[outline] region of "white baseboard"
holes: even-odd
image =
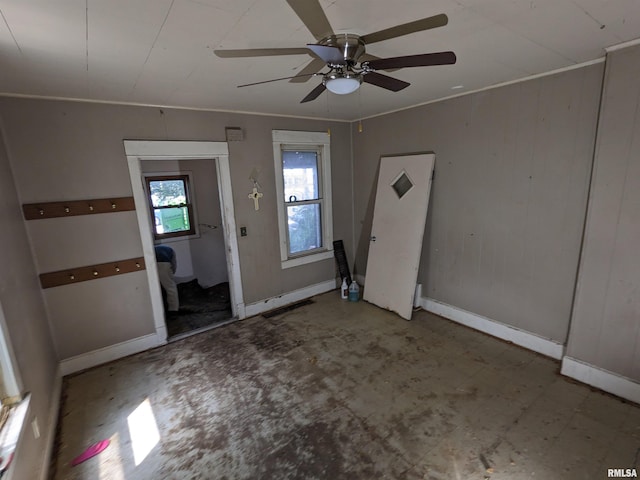
[[[246,317],[251,317],[274,309],[279,308],[298,301],[336,289],[338,287],[336,279],[327,281],[306,287],[261,301],[245,305],[245,313]]]
[[[580,361],[566,356],[562,359],[561,374],[613,394],[617,396],[640,404],[640,383],[626,377],[610,372]]]
[[[47,430],[45,441],[45,448],[39,478],[39,480],[47,480],[49,477],[49,468],[55,440],[62,392],[62,375],[60,366],[58,366],[54,385],[50,396],[51,404],[48,419]]]
[[[79,355],[61,361],[60,368],[63,376],[73,373],[153,348],[167,343],[165,338],[158,332]],[[313,285],[264,300],[243,306],[242,312],[238,312],[239,318],[251,317],[301,300],[333,290],[337,288],[336,279]]]
[[[565,347],[561,344],[526,331],[521,330],[496,321],[438,301],[433,299],[422,297],[419,305],[424,309],[428,311],[469,327],[515,344],[552,358],[559,360],[563,357]]]
[[[65,359],[60,362],[60,368],[62,376],[65,376],[89,368],[153,348],[167,343],[159,339],[158,334],[154,333],[113,345]]]
[[[241,303],[236,304],[234,309],[232,308],[234,316],[238,317],[238,319],[243,319],[247,317],[245,304],[243,302],[239,302]]]

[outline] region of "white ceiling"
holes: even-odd
[[[370,45],[366,52],[383,58],[453,49],[459,59],[455,65],[401,69],[388,75],[410,82],[412,86],[395,93],[365,83],[355,94],[339,96],[326,92],[313,102],[302,104],[298,102],[321,81],[317,77],[298,84],[282,81],[237,89],[236,85],[297,74],[312,58],[306,55],[223,59],[213,55],[213,49],[279,47],[301,47],[316,41],[285,0],[0,0],[0,92],[4,93],[220,110],[226,110],[354,120],[601,58],[605,48],[640,37],[640,0],[319,0],[335,32],[365,34],[441,13],[449,15],[449,25]]]

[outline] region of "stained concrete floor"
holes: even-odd
[[[640,407],[560,377],[557,362],[421,311],[410,323],[364,302],[343,302],[336,291],[315,298],[315,303],[272,319],[254,317],[65,378],[53,479],[143,480],[148,479],[533,479],[607,479],[607,468],[636,468],[640,437]],[[99,455],[73,468],[69,461],[89,445],[107,437],[112,444]],[[147,423],[140,426],[133,420],[147,417]]]

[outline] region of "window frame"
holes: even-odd
[[[199,234],[197,220],[197,213],[195,203],[195,196],[191,172],[147,172],[143,174],[145,194],[149,210],[152,234],[155,241],[170,240],[182,240],[192,238],[197,238]],[[183,180],[185,187],[186,202],[182,206],[186,207],[191,229],[182,231],[158,234],[156,231],[155,220],[155,210],[159,207],[154,207],[152,201],[150,183],[154,181],[165,181],[168,180]],[[173,207],[164,207],[168,209]]]
[[[290,201],[284,195],[284,167],[282,172],[283,184],[283,188],[284,206],[286,226],[288,226],[289,213],[288,212],[289,207],[303,206],[308,205],[320,205],[320,220],[322,233],[324,230],[324,226],[322,220],[324,216],[324,207],[323,203],[324,195],[324,183],[322,175],[323,170],[322,161],[322,152],[320,147],[316,146],[282,145],[280,151],[282,164],[284,164],[284,152],[296,152],[300,151],[307,152],[313,152],[316,156],[317,194],[316,198],[311,199]],[[323,232],[322,236],[322,246],[300,252],[290,252],[291,246],[291,237],[289,228],[285,228],[287,239],[287,254],[289,259],[295,258],[325,251],[324,245],[325,241]]]
[[[275,175],[280,250],[281,268],[284,269],[332,258],[333,258],[333,230],[331,180],[330,138],[328,133],[320,132],[273,130],[272,133]],[[318,167],[319,199],[293,202],[287,202],[284,196],[284,174],[282,152],[291,150],[316,151],[318,155]],[[287,206],[294,206],[300,204],[320,204],[320,210],[322,234],[322,246],[315,249],[293,254],[289,254],[289,235]]]
[[[26,427],[31,410],[31,394],[24,391],[24,387],[20,373],[15,367],[17,365],[6,322],[4,311],[0,302],[0,363],[1,377],[0,408],[4,421],[0,427],[0,455],[5,461],[0,460],[0,476],[7,474],[11,479],[11,469],[15,463],[10,460],[16,451],[20,439]]]

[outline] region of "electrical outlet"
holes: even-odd
[[[31,424],[33,432],[34,438],[37,439],[40,437],[40,432],[39,428],[38,421],[37,417],[35,417]]]
[[[247,228],[243,226],[244,227],[240,227],[240,231],[241,237],[243,237],[247,236]]]

